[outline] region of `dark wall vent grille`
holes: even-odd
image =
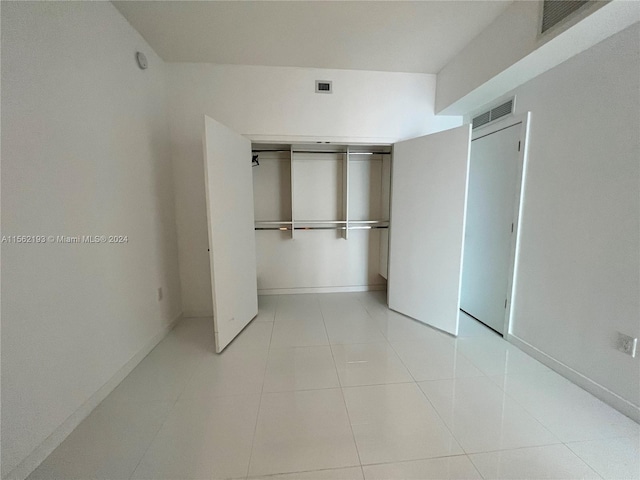
[[[488,111],[484,113],[473,118],[472,123],[472,127],[475,128],[486,124],[490,122],[491,121],[490,116],[490,111]]]
[[[472,128],[474,129],[487,124],[512,113],[514,105],[514,99],[510,99],[510,100],[506,102],[476,116],[472,120]]]
[[[315,88],[316,93],[328,93],[328,94],[332,93],[332,83],[333,82],[329,81],[316,80],[315,84],[316,88],[316,90]]]
[[[586,5],[591,2],[588,0],[544,0],[543,4],[543,8],[541,29],[541,33],[545,33],[549,29],[556,25],[566,18]]]

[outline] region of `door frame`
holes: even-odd
[[[528,150],[530,130],[531,112],[507,117],[485,126],[480,127],[472,131],[471,145],[473,141],[519,124],[521,125],[520,136],[520,146],[516,185],[516,196],[513,221],[514,229],[514,234],[511,239],[508,279],[506,294],[507,304],[505,311],[502,337],[506,340],[511,334],[511,320],[513,312],[514,297],[517,280],[520,239],[521,222],[523,206],[523,196],[525,188],[526,174],[528,167]]]

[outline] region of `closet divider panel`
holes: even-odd
[[[382,156],[381,175],[381,196],[380,201],[381,219],[389,221],[390,217],[390,204],[391,182],[391,155],[386,154]],[[389,235],[389,229],[381,229],[380,234],[379,259],[378,263],[379,267],[379,273],[383,278],[387,279],[388,275]]]

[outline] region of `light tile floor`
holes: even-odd
[[[384,292],[259,297],[260,314],[220,356],[213,353],[212,319],[184,319],[31,476],[30,480],[86,480],[263,478],[297,480],[447,479],[478,478],[558,479],[581,478],[640,479],[640,426],[534,360],[470,317],[463,318],[458,339],[447,335],[386,309]]]

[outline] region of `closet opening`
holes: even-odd
[[[391,168],[391,145],[342,145],[322,143],[298,144],[279,144],[253,143],[252,150],[253,173],[253,186],[258,288],[258,294],[344,292],[386,289]]]

